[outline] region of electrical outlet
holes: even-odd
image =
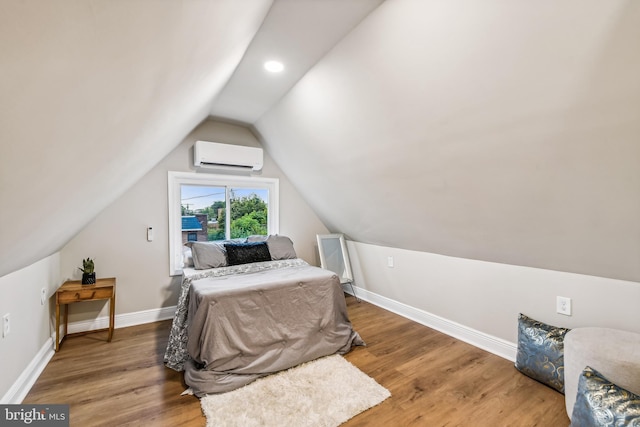
[[[387,259],[387,265],[389,268],[393,268],[394,266],[394,258],[391,256],[390,255]]]
[[[42,288],[41,291],[40,299],[41,305],[44,305],[46,301],[47,297],[47,290],[46,288]]]
[[[8,313],[3,316],[3,338],[7,336],[10,332],[10,313]]]
[[[571,298],[558,296],[557,297],[556,309],[557,313],[569,316],[571,316],[571,309],[572,311],[571,302]]]

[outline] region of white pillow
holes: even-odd
[[[185,247],[184,249],[183,247],[182,258],[183,263],[182,266],[185,267],[194,267],[194,262],[193,258],[192,251],[189,247]]]

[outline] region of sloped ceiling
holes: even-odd
[[[165,156],[208,114],[248,123],[261,137],[265,147],[331,230],[343,232],[354,241],[491,261],[640,281],[640,49],[640,2],[633,0],[487,1],[373,0],[305,0],[311,17],[320,4],[356,13],[353,18],[342,17],[341,12],[315,13],[329,24],[280,26],[284,7],[299,8],[295,0],[181,0],[62,0],[53,2],[8,0],[0,5],[0,276],[57,251],[103,209]],[[299,31],[284,34],[288,49],[315,49],[315,57],[292,56],[296,75],[274,92],[274,79],[254,87],[246,66],[267,51],[269,37],[284,28]],[[341,34],[333,33],[332,15]],[[275,25],[264,17],[279,17]]]
[[[213,100],[229,79],[271,6],[271,0],[162,1],[152,0],[65,0],[53,1],[10,0],[0,2],[0,195],[0,276],[36,261],[58,250],[99,212],[142,176],[177,145],[196,125],[208,116]]]
[[[640,2],[631,0],[603,1],[562,0],[553,2],[503,1],[434,1],[398,0],[384,2],[303,77],[295,87],[254,125],[268,150],[331,230],[342,232],[355,241],[476,259],[640,281],[640,9]]]

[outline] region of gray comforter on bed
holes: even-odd
[[[241,272],[233,269],[227,275],[219,270],[213,275],[201,274],[190,277],[186,286],[183,279],[183,289],[188,295],[181,295],[183,308],[181,324],[177,327],[175,318],[164,362],[174,369],[184,366],[186,382],[198,396],[229,391],[247,384],[260,377],[330,354],[348,352],[352,346],[364,344],[352,327],[347,314],[343,292],[338,277],[331,272],[312,266],[301,260],[290,260],[285,263],[269,262],[243,268]]]

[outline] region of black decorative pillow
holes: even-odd
[[[626,390],[610,382],[598,372],[590,367],[586,367],[579,378],[576,401],[573,409],[571,427],[626,426],[640,426],[640,396]]]
[[[236,265],[256,262],[271,261],[271,256],[266,242],[248,242],[250,243],[226,244],[224,245],[227,253],[227,257],[228,265]]]
[[[551,326],[528,317],[520,313],[518,320],[518,346],[515,367],[524,374],[564,394],[564,337],[570,329]]]

